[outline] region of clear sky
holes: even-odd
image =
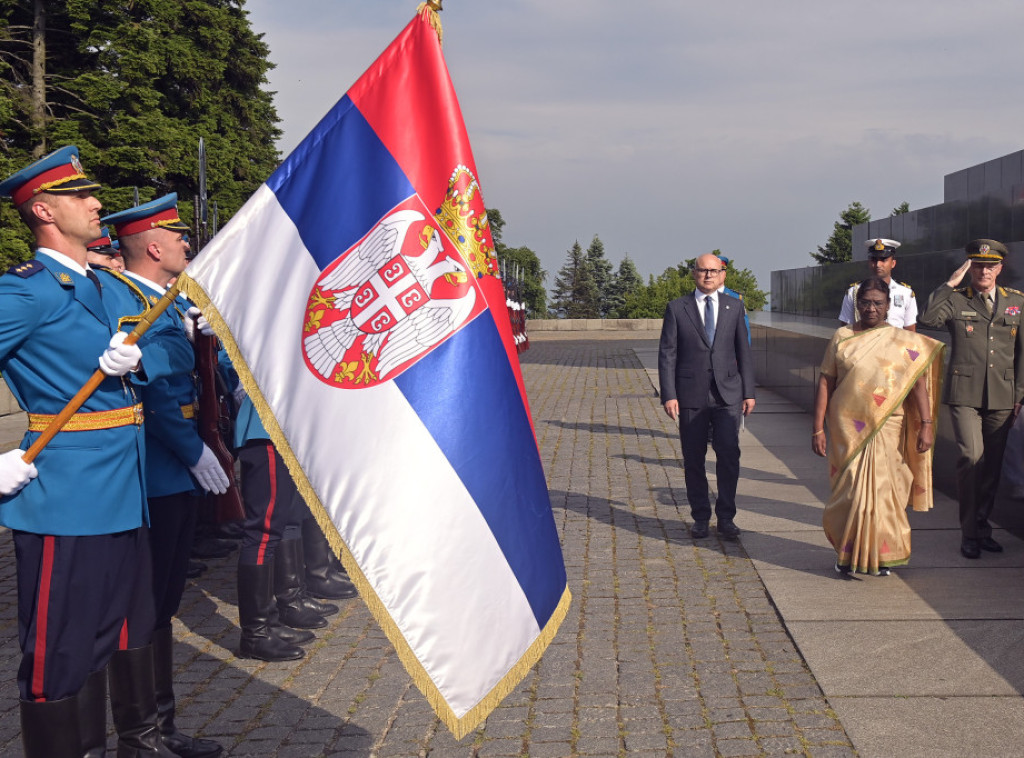
[[[574,240],[585,246],[598,233],[614,266],[628,252],[644,276],[716,248],[755,272],[763,289],[769,289],[771,270],[814,264],[808,253],[826,240],[840,211],[856,199],[880,219],[906,199],[913,210],[942,202],[943,175],[1024,148],[1024,4],[1018,0],[846,0],[722,0],[713,4],[676,0],[444,0],[445,54],[467,125],[487,206],[500,209],[506,221],[504,243],[535,249],[548,273],[549,288]],[[252,26],[268,42],[276,68],[269,77],[284,132],[279,148],[287,155],[414,15],[416,0],[246,0]]]

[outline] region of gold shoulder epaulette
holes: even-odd
[[[1021,291],[1013,288],[1007,287],[1004,288],[1006,292],[1018,295],[1024,296],[1024,292]]]
[[[970,288],[968,287],[961,287],[959,288],[954,288],[954,292],[960,293],[964,293]]]
[[[102,271],[106,274],[124,283],[138,300],[144,309],[137,315],[129,315],[123,316],[118,319],[118,331],[126,324],[137,324],[141,321],[143,316],[151,309],[152,305],[143,290],[130,278],[121,273],[108,268],[97,268],[96,271]]]

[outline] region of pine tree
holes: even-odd
[[[823,246],[819,246],[816,252],[809,253],[820,265],[849,261],[852,259],[852,230],[854,226],[871,220],[870,211],[862,206],[860,202],[854,201],[840,215],[840,220],[835,222],[832,234]]]
[[[0,174],[7,175],[41,154],[66,144],[77,144],[87,173],[106,187],[97,194],[110,212],[130,206],[133,185],[144,201],[176,190],[183,219],[191,219],[190,200],[197,191],[198,137],[205,137],[208,157],[208,190],[223,223],[273,171],[279,158],[274,144],[280,133],[271,94],[262,89],[271,65],[263,38],[252,32],[243,0],[186,0],[170,3],[147,0],[67,0],[61,3],[0,1]],[[29,254],[28,235],[16,224],[5,223],[14,217],[7,203],[0,212],[4,230],[16,230],[23,243],[0,237],[6,255],[16,259]],[[45,59],[33,53],[33,41],[44,43]],[[39,18],[46,20],[41,34],[32,35]]]
[[[532,318],[547,318],[546,294],[544,283],[548,274],[541,266],[540,259],[533,250],[525,246],[512,248],[503,243],[503,231],[506,223],[499,209],[487,209],[488,222],[495,246],[495,252],[505,271],[510,275],[514,272],[519,275],[522,285],[520,292],[527,309],[527,317]]]
[[[607,312],[610,317],[617,318],[623,318],[621,311],[627,300],[632,294],[644,286],[643,281],[634,263],[627,253],[621,262],[612,282],[607,300]]]
[[[597,306],[598,292],[589,261],[577,240],[567,254],[566,262],[560,270],[554,284],[552,308],[561,318],[599,318],[599,311]]]
[[[611,287],[614,279],[611,262],[607,260],[603,243],[595,233],[592,241],[587,250],[587,257],[597,291],[597,299],[596,306],[601,318],[605,317],[609,314],[608,299],[611,293]]]

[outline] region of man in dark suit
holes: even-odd
[[[743,318],[745,311],[741,301],[722,292],[726,268],[717,256],[708,253],[696,259],[693,273],[697,288],[695,292],[672,301],[666,308],[659,347],[659,374],[662,402],[670,418],[679,420],[687,495],[694,523],[690,534],[695,538],[707,538],[711,511],[709,489],[705,468],[709,430],[716,455],[718,496],[715,506],[718,534],[729,539],[738,536],[741,530],[733,523],[736,512],[735,496],[740,468],[739,428],[740,414],[747,415],[754,409],[754,364]]]

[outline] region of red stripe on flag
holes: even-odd
[[[55,547],[55,536],[43,536],[43,554],[37,604],[35,645],[33,655],[32,692],[36,702],[46,701],[42,694],[44,688],[47,639],[48,615],[52,578]]]

